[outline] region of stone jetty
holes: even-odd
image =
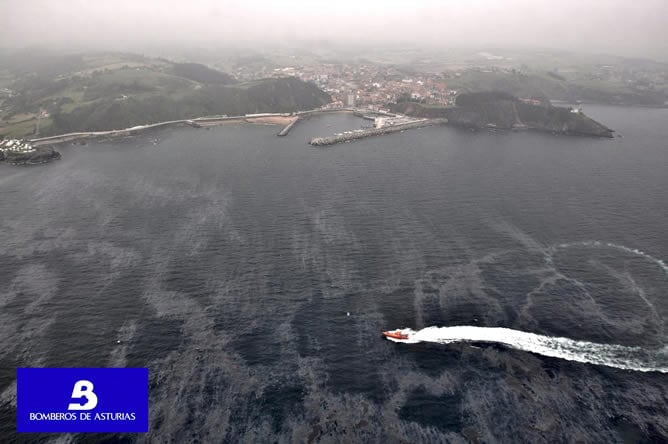
[[[287,136],[292,128],[297,124],[300,119],[300,117],[295,117],[295,119],[282,129],[277,135],[282,137]]]
[[[446,124],[448,121],[444,119],[424,119],[402,124],[387,126],[380,128],[371,128],[351,131],[331,136],[323,137],[316,137],[310,140],[310,144],[314,146],[325,146],[364,138],[374,136],[389,134],[406,130],[442,124]]]

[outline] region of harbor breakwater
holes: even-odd
[[[374,136],[389,134],[409,129],[413,129],[442,124],[447,124],[448,120],[444,118],[438,119],[425,119],[403,124],[388,126],[380,128],[372,128],[359,130],[331,136],[312,138],[309,143],[314,146],[326,146]]]
[[[277,135],[281,137],[287,136],[292,128],[297,124],[300,119],[300,117],[295,117],[292,121],[281,130]]]

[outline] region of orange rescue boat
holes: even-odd
[[[381,333],[386,337],[396,339],[405,340],[403,339],[408,339],[408,334],[402,333],[400,329],[395,331],[386,331]]]

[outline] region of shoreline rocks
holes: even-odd
[[[4,152],[4,158],[0,157],[0,160],[3,160],[7,163],[13,165],[19,165],[23,166],[44,164],[61,158],[61,154],[49,146],[45,146],[41,147],[35,147],[34,151],[26,152]]]

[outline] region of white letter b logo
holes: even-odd
[[[98,400],[97,396],[93,391],[94,387],[91,381],[84,380],[80,380],[75,383],[72,393],[71,398],[81,400],[77,403],[70,403],[68,409],[69,410],[90,410],[96,407]]]

